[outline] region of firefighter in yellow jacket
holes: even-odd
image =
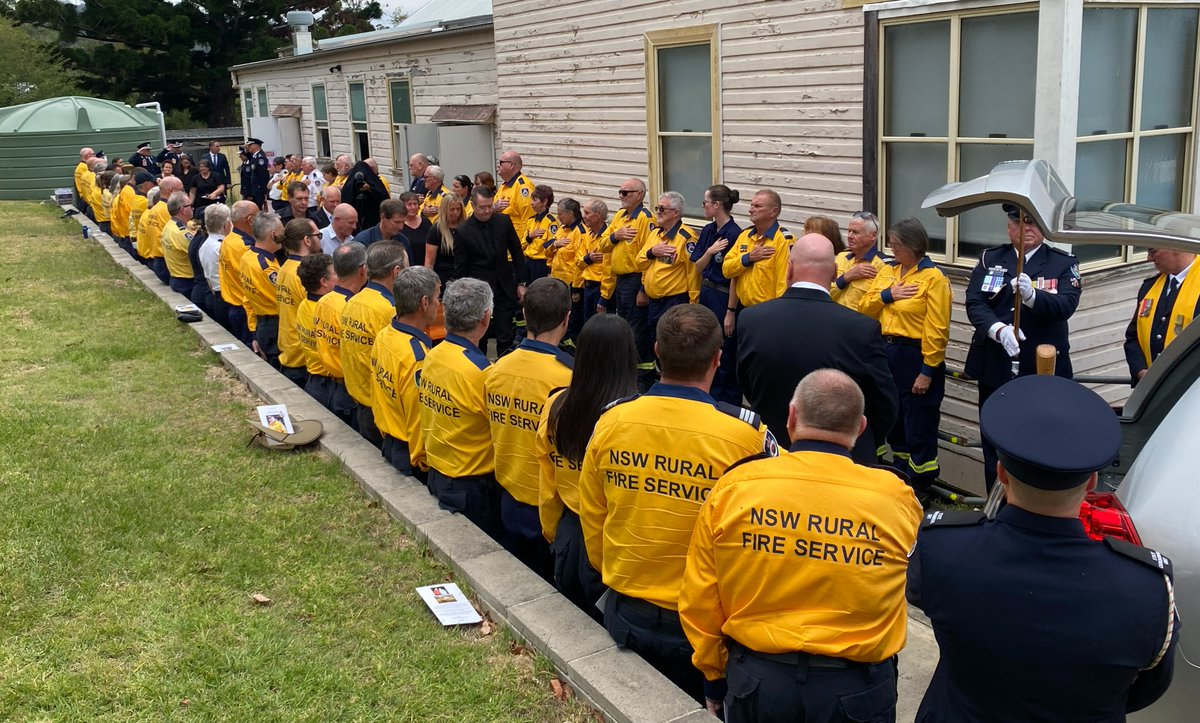
[[[887,438],[896,465],[908,474],[918,494],[924,496],[939,474],[938,447],[938,430],[941,403],[945,389],[945,354],[948,341],[952,296],[948,278],[927,256],[928,238],[923,226],[917,219],[903,219],[888,229],[888,239],[895,258],[881,268],[868,292],[860,300],[859,311],[880,321],[887,357],[900,397],[900,413]]]
[[[639,353],[639,383],[643,389],[654,374],[653,330],[647,323],[648,299],[642,281],[640,260],[653,223],[653,216],[644,204],[646,189],[645,183],[639,179],[631,178],[622,183],[619,192],[621,209],[617,211],[603,235],[611,246],[610,269],[614,279],[613,295],[607,311],[614,312],[628,321],[633,330]]]
[[[652,331],[651,340],[655,338],[653,332],[659,320],[668,309],[679,304],[696,303],[699,295],[700,281],[691,258],[698,237],[696,233],[683,222],[684,197],[675,191],[662,194],[654,209],[656,221],[638,259],[644,288],[649,299],[646,323]]]
[[[895,659],[906,640],[907,610],[904,596],[908,556],[914,545],[923,512],[913,493],[894,472],[854,464],[850,451],[866,424],[862,393],[853,379],[841,372],[825,368],[808,374],[798,385],[789,407],[790,453],[738,465],[719,480],[700,511],[688,553],[678,609],[683,627],[695,651],[692,661],[705,677],[708,708],[715,713],[724,699],[726,720],[846,720],[839,712],[844,698],[865,706],[857,720],[885,720],[896,704]]]
[[[588,558],[612,592],[605,600],[604,625],[617,644],[637,651],[668,678],[699,699],[703,680],[690,662],[691,650],[679,622],[677,606],[685,559],[695,519],[712,486],[731,464],[753,454],[776,452],[775,441],[757,414],[733,405],[717,402],[707,393],[718,365],[724,334],[714,314],[704,306],[688,304],[671,308],[659,321],[657,351],[663,378],[643,395],[614,401],[597,423],[585,455],[579,481],[580,517]]]
[[[485,391],[495,463],[495,475],[499,484],[505,548],[546,579],[552,579],[552,559],[539,522],[539,470],[535,450],[537,426],[550,391],[569,385],[571,378],[572,358],[557,347],[566,333],[570,308],[570,290],[564,283],[556,279],[542,277],[527,287],[523,303],[528,335],[514,351],[501,358],[492,367],[485,383]]]
[[[787,286],[787,260],[795,236],[778,224],[782,201],[776,192],[765,188],[756,193],[749,206],[750,227],[745,228],[726,253],[721,270],[728,279],[736,279],[736,292],[739,307],[751,306],[780,297]]]
[[[584,224],[581,229],[577,265],[583,285],[584,323],[595,314],[615,309],[612,299],[615,288],[615,278],[612,272],[611,262],[613,247],[606,237],[607,205],[600,199],[592,198],[581,204],[581,214]]]
[[[843,306],[857,311],[860,299],[871,286],[886,258],[877,247],[878,235],[878,221],[872,212],[861,211],[854,214],[848,225],[847,250],[836,255],[836,277],[830,288],[831,299]]]
[[[314,324],[316,349],[323,372],[319,374],[311,372],[305,389],[310,395],[351,427],[357,429],[357,409],[346,388],[341,356],[342,330],[342,316],[347,304],[367,283],[367,249],[361,244],[350,240],[337,248],[332,256],[336,281],[332,291],[322,296],[316,303],[314,311]]]
[[[440,307],[440,281],[433,270],[423,266],[405,268],[394,282],[395,316],[389,324],[379,331],[371,352],[371,363],[373,378],[373,414],[383,439],[382,454],[400,473],[424,479],[427,466],[422,438],[418,383],[425,359],[434,343],[424,330],[436,320]]]
[[[378,241],[368,247],[366,262],[369,281],[363,288],[346,302],[340,321],[341,334],[340,351],[341,365],[347,391],[355,404],[357,429],[362,436],[381,449],[383,440],[375,421],[372,408],[374,382],[372,378],[371,353],[377,335],[395,316],[395,304],[392,288],[396,277],[406,265],[407,251],[403,244],[393,241]]]
[[[494,300],[491,285],[479,279],[463,278],[448,284],[442,296],[447,337],[427,354],[418,387],[423,435],[429,467],[428,486],[442,508],[463,515],[495,540],[502,540],[504,533],[500,518],[499,491],[495,476],[495,460],[484,388],[492,366],[479,345],[491,321]]]

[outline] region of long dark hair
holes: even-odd
[[[581,462],[597,421],[608,402],[636,393],[638,354],[632,330],[626,321],[613,313],[595,315],[585,323],[579,336],[571,383],[568,389],[557,397],[550,411],[548,419],[549,438],[560,455],[574,462]]]

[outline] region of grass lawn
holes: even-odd
[[[0,720],[107,720],[336,721],[346,720],[591,721],[588,708],[552,695],[553,670],[546,660],[521,652],[503,632],[481,635],[479,628],[440,629],[412,589],[446,579],[450,571],[427,554],[379,509],[370,505],[334,461],[317,452],[282,454],[247,447],[255,398],[156,300],[52,207],[6,201],[0,205],[0,427]],[[269,607],[253,604],[254,592],[271,598]]]

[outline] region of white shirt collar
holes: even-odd
[[[791,288],[819,290],[823,292],[827,295],[830,295],[830,291],[828,287],[813,283],[812,282],[798,281],[791,285]]]
[[[1172,277],[1180,287],[1183,283],[1195,262],[1194,261],[1177,274],[1173,275]]]

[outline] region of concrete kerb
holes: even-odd
[[[605,630],[463,517],[442,511],[420,482],[401,475],[380,459],[379,451],[240,343],[238,350],[220,353],[220,361],[267,403],[285,403],[301,417],[320,420],[326,431],[319,444],[323,450],[339,461],[370,499],[375,499],[416,538],[472,585],[486,610],[547,657],[585,700],[603,713],[605,719],[622,723],[669,723],[716,720],[636,654],[616,648]],[[122,267],[173,310],[174,306],[191,302],[163,285],[151,271],[138,263],[80,212],[72,218],[88,227],[92,238]],[[206,346],[238,341],[205,315],[203,322],[189,325]]]

